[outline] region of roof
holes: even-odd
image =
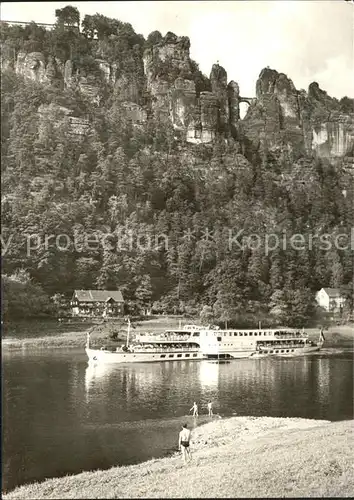
[[[330,297],[335,297],[340,296],[342,295],[340,289],[338,288],[323,288],[323,289],[327,294]]]
[[[79,302],[107,302],[110,298],[117,302],[124,302],[124,300],[121,291],[93,290],[74,290],[74,294]]]

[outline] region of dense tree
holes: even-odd
[[[80,25],[80,14],[77,8],[69,5],[61,9],[56,9],[55,11],[55,15],[57,19],[57,23],[60,25],[69,26],[74,26],[79,27]]]
[[[2,246],[6,253],[3,260],[7,314],[15,314],[20,308],[14,289],[28,306],[24,288],[41,297],[43,310],[50,311],[48,296],[63,294],[69,299],[74,288],[120,288],[129,304],[147,310],[153,302],[155,310],[194,312],[206,322],[234,325],[257,325],[259,318],[300,327],[314,315],[313,299],[316,291],[324,286],[351,287],[353,272],[352,252],[349,245],[353,214],[353,193],[348,188],[351,178],[340,165],[308,156],[289,161],[283,151],[253,151],[240,131],[237,140],[218,137],[212,145],[186,144],[165,116],[149,114],[147,121],[139,126],[133,123],[126,101],[148,108],[144,89],[143,49],[163,40],[160,32],[151,32],[146,42],[129,24],[97,14],[84,17],[81,33],[69,26],[79,26],[80,18],[76,8],[68,6],[55,12],[59,23],[53,31],[46,31],[33,24],[25,28],[4,26],[0,35],[4,57],[15,60],[19,50],[40,50],[60,65],[70,59],[74,75],[92,77],[102,96],[99,106],[77,89],[42,85],[24,80],[9,68],[2,73]],[[193,60],[183,77],[195,80],[197,93],[210,89],[210,83]],[[115,68],[116,87],[107,85],[97,64],[102,58]],[[84,119],[90,127],[86,137],[74,133],[73,119]],[[178,68],[174,74],[168,63],[157,71],[168,71],[171,79],[180,76]],[[25,284],[13,278],[20,269],[27,269]],[[305,247],[290,243],[294,233],[305,240]],[[351,103],[344,98],[340,103],[344,111]],[[169,32],[164,40],[177,41],[176,36]],[[348,292],[347,310],[353,297]]]
[[[40,285],[33,282],[28,272],[22,269],[19,269],[10,276],[2,275],[2,293],[3,297],[2,304],[2,315],[6,318],[10,317],[23,318],[51,315],[56,311],[55,304],[51,303],[48,297],[42,289]]]
[[[150,310],[151,304],[152,294],[152,290],[151,279],[149,275],[143,275],[137,288],[135,292],[135,298],[138,306],[141,311],[146,312]]]
[[[163,38],[160,32],[158,31],[152,31],[148,36],[145,44],[146,48],[150,47],[157,44],[163,40]]]

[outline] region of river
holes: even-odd
[[[93,469],[105,469],[115,465],[131,464],[166,454],[177,449],[177,439],[181,424],[187,422],[193,426],[208,421],[206,405],[210,399],[213,403],[215,413],[223,417],[239,415],[312,418],[317,419],[340,420],[353,418],[353,351],[332,349],[310,356],[288,359],[247,359],[218,364],[210,361],[180,361],[126,365],[89,367],[84,352],[74,349],[23,350],[2,352],[3,382],[3,435],[2,485],[5,492],[21,484]],[[194,400],[199,404],[200,417],[195,422],[189,413]]]

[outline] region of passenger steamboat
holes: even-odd
[[[308,335],[303,331],[287,329],[218,330],[208,329],[202,329],[200,332],[200,341],[201,349],[204,359],[225,359],[275,356],[290,357],[307,354],[317,351],[322,347],[324,340],[324,336],[321,329],[319,340],[315,342],[308,339]]]
[[[118,363],[149,362],[183,360],[201,360],[203,357],[200,347],[199,337],[201,328],[196,325],[185,325],[183,328],[168,330],[160,334],[152,334],[146,333],[136,335],[134,341],[130,343],[130,322],[128,319],[127,341],[125,345],[111,350],[106,348],[96,349],[90,348],[90,333],[87,334],[86,353],[91,363],[104,363],[113,364]]]

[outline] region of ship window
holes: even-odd
[[[222,339],[219,335],[217,338],[217,341],[221,342]]]
[[[184,357],[190,357],[190,354],[188,353],[184,355],[186,356]]]
[[[289,349],[287,349],[286,352],[289,352]]]
[[[278,353],[279,351],[280,350],[275,350],[275,353]]]
[[[237,332],[234,332],[234,336],[237,336],[238,335]]]
[[[165,358],[167,356],[164,354],[159,356],[161,357],[159,358]]]
[[[243,336],[243,333],[241,332],[239,332],[239,336]]]
[[[273,350],[268,351],[271,353],[273,353]]]
[[[294,349],[292,349],[291,352],[294,352]]]
[[[179,358],[182,357],[182,354],[177,354],[178,359]]]
[[[193,354],[193,357],[196,357],[197,355],[197,353]]]
[[[268,350],[266,350],[262,351],[266,354],[268,353]]]
[[[169,358],[173,358],[174,356],[174,354],[169,354]]]
[[[284,352],[283,348],[280,352]]]
[[[254,335],[257,336],[257,332],[255,332]]]
[[[245,331],[244,336],[248,336],[248,332],[247,334]]]
[[[249,332],[249,336],[252,336],[253,334],[253,332]]]

